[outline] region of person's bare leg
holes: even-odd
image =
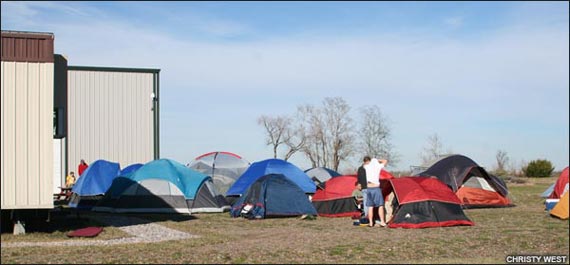
[[[382,224],[386,224],[385,219],[385,217],[384,206],[380,206],[378,209],[378,213],[380,218],[380,220]]]
[[[368,212],[369,226],[374,226],[373,218],[374,214],[373,211],[374,207],[368,207]]]

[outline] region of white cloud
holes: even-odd
[[[449,17],[444,19],[444,24],[454,29],[461,27],[463,24],[463,17],[460,17],[456,16],[454,17]]]

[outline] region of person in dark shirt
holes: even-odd
[[[362,205],[366,205],[367,199],[367,195],[366,191],[367,189],[367,183],[366,172],[364,168],[364,165],[368,164],[371,160],[370,156],[365,156],[363,159],[363,164],[358,168],[357,173],[357,179],[359,184],[361,185],[363,198]],[[366,218],[369,212],[365,210],[364,213],[364,218]]]

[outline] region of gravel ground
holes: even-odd
[[[107,240],[75,240],[51,242],[21,242],[5,243],[1,244],[1,248],[18,247],[45,246],[79,246],[102,245],[112,245],[138,243],[148,243],[172,240],[177,240],[197,237],[197,236],[162,226],[137,217],[119,216],[93,216],[92,218],[107,225],[116,227],[134,236]]]

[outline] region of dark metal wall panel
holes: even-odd
[[[4,61],[29,62],[54,62],[54,35],[50,33],[15,32],[11,31],[2,31],[1,36],[1,43],[2,49],[1,60]]]

